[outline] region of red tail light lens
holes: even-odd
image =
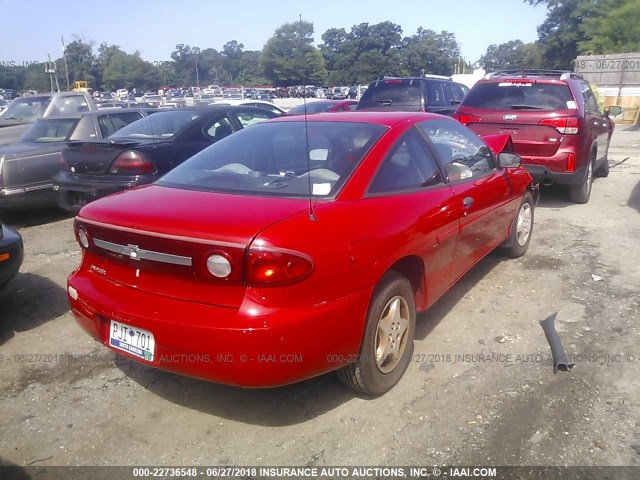
[[[247,284],[251,286],[270,286],[294,283],[307,277],[313,271],[313,264],[309,258],[299,253],[261,249],[250,249],[248,254],[247,271]]]
[[[482,120],[479,117],[471,115],[456,113],[452,117],[457,120],[464,125],[467,125],[471,123],[478,123]]]
[[[115,159],[110,168],[109,173],[124,175],[139,175],[156,173],[157,169],[153,163],[146,159],[143,155],[138,152],[130,150],[122,153]]]
[[[540,125],[550,126],[556,128],[559,133],[563,134],[574,135],[579,133],[579,119],[576,117],[558,117],[554,118],[545,119],[539,122],[539,126]]]
[[[59,159],[58,162],[59,166],[62,171],[70,171],[70,168],[63,155],[61,154]]]

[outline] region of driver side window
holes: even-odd
[[[448,182],[455,182],[473,179],[483,176],[494,169],[494,161],[490,150],[480,138],[454,120],[438,119],[423,122],[418,125],[422,132],[428,136],[432,143],[436,154],[436,159],[446,174]]]

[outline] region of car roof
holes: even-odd
[[[582,75],[566,70],[531,69],[512,69],[508,70],[501,70],[493,72],[489,72],[481,81],[499,81],[505,79],[530,79],[552,81],[585,80]]]
[[[115,107],[112,108],[90,111],[56,115],[54,115],[40,119],[38,120],[61,119],[76,119],[88,116],[95,116],[115,113],[147,111],[151,111],[155,112],[157,109],[143,108],[125,108]]]
[[[358,111],[356,112],[347,111],[343,112],[324,112],[306,116],[307,122],[339,122],[362,123],[369,123],[382,125],[390,127],[400,122],[412,119],[423,120],[427,120],[447,118],[440,115],[423,112],[389,111]],[[271,122],[297,122],[304,121],[305,116],[299,115],[293,116],[282,116],[268,121]]]

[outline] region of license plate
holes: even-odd
[[[127,352],[133,355],[150,362],[154,361],[155,345],[154,335],[149,331],[112,320],[110,326],[109,345],[113,347]]]

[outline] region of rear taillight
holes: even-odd
[[[109,169],[109,173],[124,175],[140,175],[156,173],[157,169],[153,163],[146,159],[143,155],[135,151],[131,150],[122,153],[116,158]]]
[[[70,168],[63,155],[61,154],[58,161],[59,166],[61,171],[70,171]]]
[[[459,113],[454,113],[453,118],[457,120],[464,125],[468,125],[471,123],[478,123],[482,120],[480,118],[472,115],[463,114]]]
[[[559,133],[564,134],[570,135],[574,135],[579,133],[579,118],[575,117],[558,117],[552,118],[545,119],[539,122],[539,125],[550,126],[556,128]]]
[[[294,283],[303,279],[309,275],[313,269],[312,261],[307,257],[302,254],[295,252],[265,249],[261,248],[257,249],[249,249],[247,259],[246,278],[248,286],[270,286]]]

